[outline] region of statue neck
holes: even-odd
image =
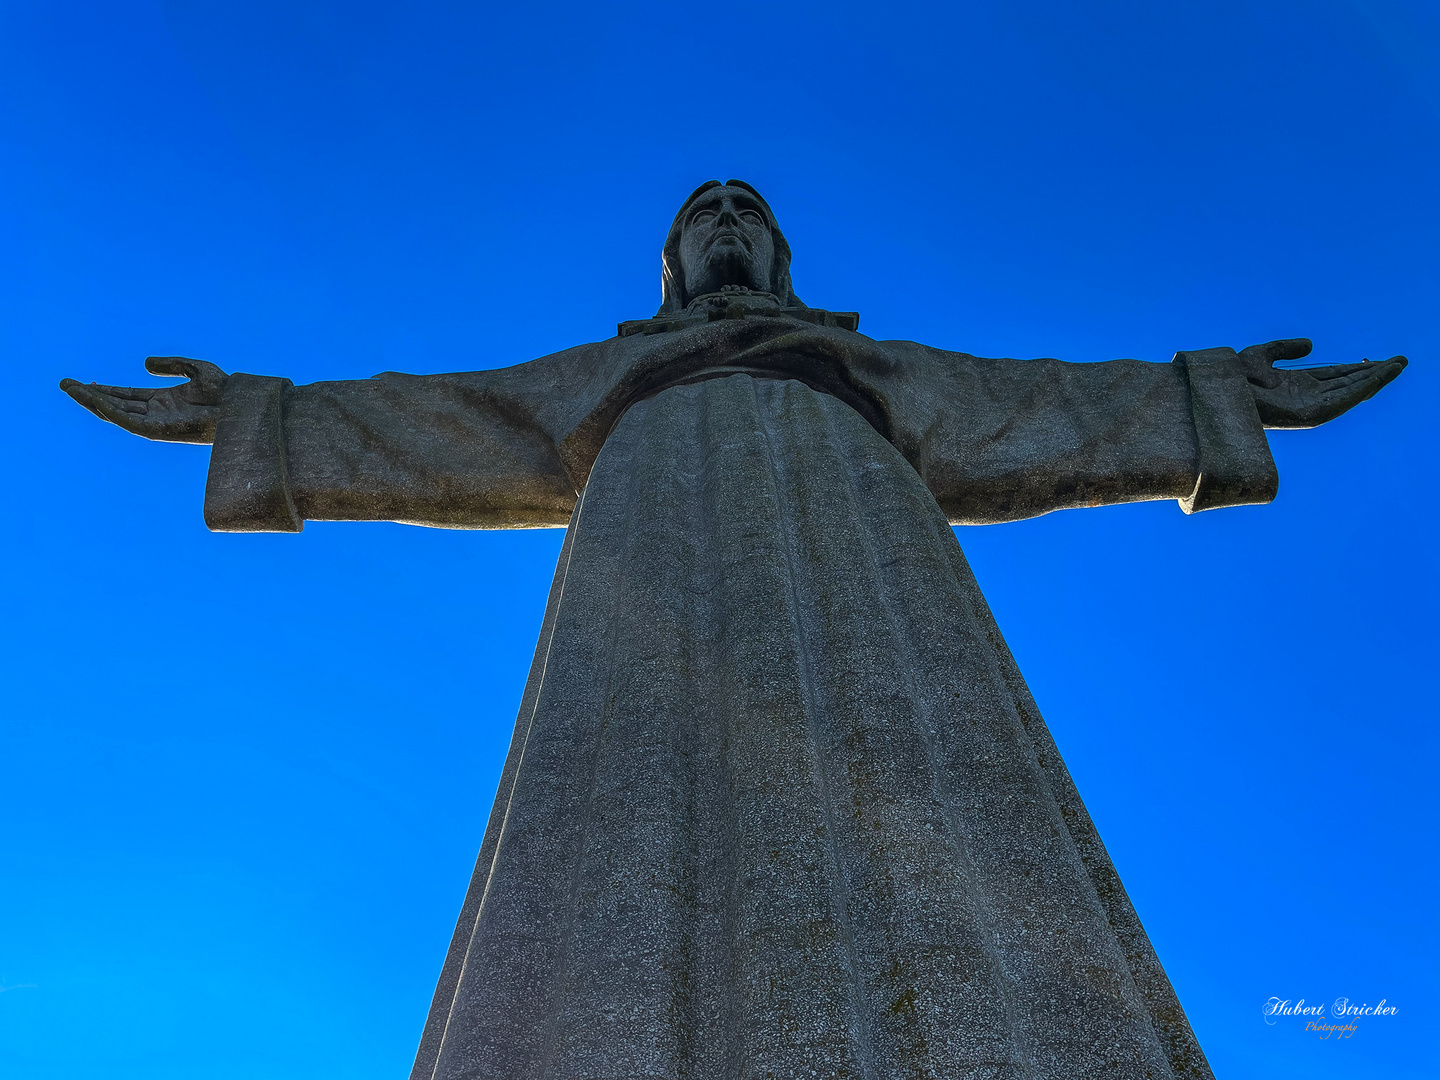
[[[727,285],[722,291],[703,294],[692,299],[683,311],[672,314],[662,314],[650,319],[625,321],[619,324],[618,336],[664,333],[723,319],[789,316],[814,325],[835,327],[852,331],[858,329],[859,314],[852,312],[832,312],[798,304],[783,307],[776,294]]]
[[[728,285],[716,292],[710,292],[699,295],[690,300],[685,309],[686,316],[709,316],[711,312],[719,310],[727,311],[737,307],[742,314],[764,314],[781,308],[780,299],[773,293],[754,290],[744,286]]]

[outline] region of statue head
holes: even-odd
[[[680,312],[696,297],[733,285],[775,295],[783,306],[804,306],[792,292],[789,270],[791,251],[766,201],[748,184],[734,179],[727,182],[708,181],[689,196],[674,219],[662,252],[662,314]]]

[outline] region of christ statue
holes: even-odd
[[[77,403],[148,439],[213,444],[203,512],[211,530],[300,532],[305,520],[383,520],[452,528],[567,527],[529,679],[488,826],[416,1058],[412,1080],[760,1080],[768,1078],[1116,1080],[1211,1077],[1205,1057],[965,560],[951,525],[1001,523],[1068,508],[1173,498],[1186,513],[1273,500],[1278,481],[1264,429],[1316,427],[1371,396],[1405,368],[1405,358],[1288,371],[1273,365],[1307,355],[1308,340],[1180,352],[1169,363],[991,359],[859,334],[857,314],[806,307],[792,291],[789,248],[769,206],[749,184],[707,182],[683,203],[663,246],[662,304],[655,318],[622,323],[616,336],[500,370],[296,385],[184,358],[150,358],[149,371],[188,379],[162,390],[61,383]]]

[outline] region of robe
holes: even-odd
[[[1230,349],[1178,354],[1173,363],[984,359],[780,316],[732,318],[610,339],[502,370],[290,386],[287,380],[235,374],[226,385],[207,487],[206,518],[213,529],[298,531],[304,520],[384,520],[478,528],[568,525],[537,650],[487,830],[418,1053],[411,1080],[626,1080],[939,1077],[948,1080],[1211,1077],[1210,1069],[964,558],[950,524],[1002,522],[1068,507],[1172,497],[1189,510],[1273,499],[1276,476],[1250,390]]]

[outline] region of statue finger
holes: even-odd
[[[61,379],[59,387],[78,402],[77,389],[86,393],[97,392],[113,398],[144,402],[150,400],[156,392],[156,388],[117,387],[93,382],[86,384],[74,379]]]
[[[206,361],[174,356],[165,357],[154,356],[146,358],[145,367],[151,374],[188,378],[198,382],[214,381],[225,378],[225,372],[215,364]]]
[[[1333,415],[1337,415],[1368,399],[1399,375],[1407,363],[1401,357],[1401,362],[1388,361],[1365,365],[1362,369],[1328,380],[1321,385],[1321,397],[1327,411],[1333,411]]]
[[[114,386],[104,384],[92,383],[88,387],[116,400],[139,402],[149,402],[161,388],[147,387],[142,388]]]
[[[1245,359],[1269,365],[1281,360],[1294,360],[1302,358],[1311,352],[1313,344],[1308,338],[1295,338],[1291,339],[1280,339],[1266,343],[1249,346],[1241,351],[1240,356]]]
[[[99,395],[89,387],[77,380],[67,378],[61,380],[59,386],[66,394],[83,407],[94,414],[105,418],[99,410]]]
[[[93,414],[105,420],[132,431],[137,431],[142,424],[146,413],[146,403],[125,399],[113,398],[94,385],[85,385],[72,380],[68,380],[61,386],[70,397]]]
[[[1351,374],[1359,375],[1363,374],[1372,378],[1383,378],[1387,381],[1395,377],[1408,366],[1408,359],[1402,356],[1397,356],[1384,361],[1365,361],[1360,364],[1348,365],[1351,369]]]
[[[147,371],[153,374],[167,376],[193,378],[196,369],[193,362],[187,358],[171,356],[166,357],[158,356],[151,356],[146,358],[144,365]]]
[[[1360,363],[1330,365],[1304,369],[1303,373],[1317,380],[1326,381],[1349,375],[1353,373],[1375,367],[1369,361]]]
[[[102,388],[91,388],[98,402],[100,406],[114,413],[120,413],[141,416],[147,415],[149,411],[148,403],[144,400],[115,396],[108,393]]]
[[[1403,356],[1380,362],[1368,362],[1354,368],[1347,374],[1327,380],[1321,387],[1322,394],[1345,391],[1356,386],[1373,386],[1372,393],[1395,379],[1408,365],[1408,360]]]

